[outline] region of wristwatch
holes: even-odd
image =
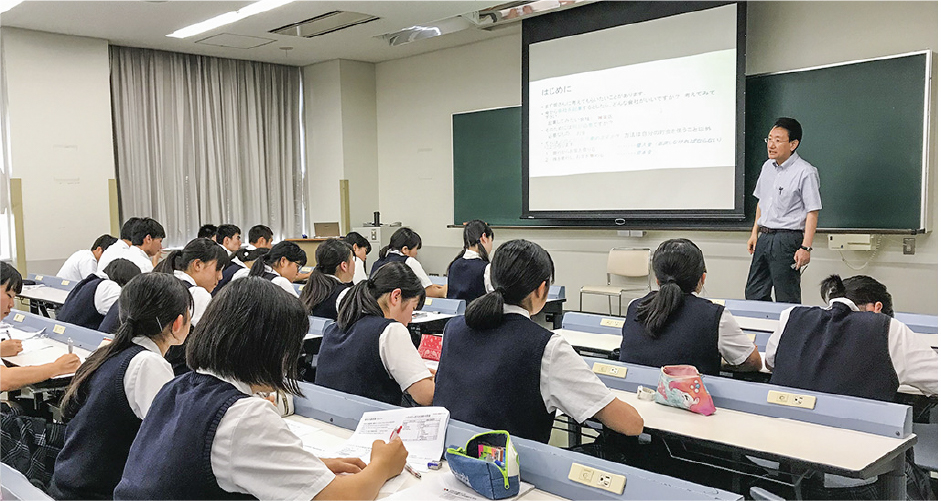
[[[808,251],[808,252],[813,250],[812,247],[809,247],[807,246],[802,245],[801,244],[800,249]]]

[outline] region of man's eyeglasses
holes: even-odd
[[[790,142],[790,141],[771,138],[764,138],[764,142],[767,144],[774,144],[778,145]]]

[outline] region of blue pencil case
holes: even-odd
[[[446,450],[445,457],[452,473],[462,482],[489,499],[503,499],[515,496],[519,493],[520,486],[518,454],[512,444],[508,431],[499,430],[478,434],[471,438],[463,448],[450,447]]]

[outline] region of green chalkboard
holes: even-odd
[[[777,116],[797,117],[805,134],[797,152],[819,169],[823,205],[818,226],[822,229],[851,230],[923,230],[924,180],[926,70],[929,52],[916,54],[801,71],[746,77],[745,195],[747,221],[740,223],[706,223],[710,229],[750,229],[757,201],[751,196],[762,164],[767,158],[763,140]],[[514,226],[586,225],[558,220],[521,220],[521,107],[504,108],[453,115],[454,223],[458,224],[471,219],[483,219],[493,225]],[[698,222],[631,222],[631,228],[707,227]]]

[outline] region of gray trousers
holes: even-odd
[[[772,233],[760,233],[753,256],[745,289],[745,298],[751,300],[772,301],[772,288],[774,291],[774,301],[801,304],[800,272],[792,268],[795,252],[802,246],[803,236],[803,231],[779,231]]]

